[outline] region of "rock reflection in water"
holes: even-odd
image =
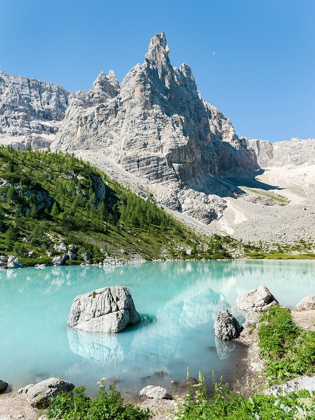
[[[124,360],[129,353],[130,352],[131,344],[127,343],[123,346],[117,339],[116,335],[112,334],[102,334],[90,333],[70,328],[68,328],[67,333],[70,349],[73,353],[88,359],[107,364],[108,363],[118,363]]]

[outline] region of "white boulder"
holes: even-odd
[[[315,310],[315,295],[309,295],[302,299],[303,300],[296,305],[296,306],[299,312],[300,311]]]
[[[18,268],[22,268],[24,267],[23,264],[20,259],[11,255],[8,257],[7,268],[13,269]]]
[[[120,286],[114,286],[112,287],[107,287],[93,291],[83,295],[77,296],[72,304],[67,323],[68,327],[74,328],[89,332],[106,333],[117,333],[124,330],[128,325],[132,325],[140,322],[140,317],[135,307],[130,291],[126,287]]]
[[[158,399],[156,400],[167,399],[172,399],[172,397],[171,395],[167,393],[166,389],[163,388],[159,386],[149,385],[148,385],[139,392],[139,395],[140,397],[145,396],[152,399]]]
[[[60,379],[53,377],[38,383],[34,385],[29,385],[26,387],[19,390],[18,393],[26,395],[28,401],[33,407],[40,408],[45,408],[49,405],[50,399],[57,396],[58,394],[70,391],[76,386],[70,382]]]

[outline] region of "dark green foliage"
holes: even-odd
[[[16,239],[16,234],[14,229],[10,226],[9,226],[6,232],[5,237],[5,242],[4,242],[6,247],[9,251],[12,250]]]
[[[14,249],[19,256],[24,256],[31,251],[35,253],[31,260],[41,263],[40,256],[47,257],[47,252],[58,255],[53,246],[57,242],[63,241],[67,244],[74,243],[83,249],[82,253],[90,251],[94,262],[102,262],[105,253],[118,257],[122,257],[120,250],[125,249],[124,259],[133,254],[141,255],[146,260],[161,258],[162,251],[169,257],[169,249],[172,248],[174,258],[182,257],[183,249],[195,235],[180,223],[173,219],[154,203],[149,200],[144,200],[112,180],[96,168],[68,154],[33,151],[20,151],[0,146],[0,177],[8,182],[0,190],[0,224],[2,231],[0,235],[0,254],[6,254]],[[105,200],[100,200],[97,188],[100,180],[104,182],[106,190]],[[195,258],[202,258],[199,254]]]
[[[60,395],[53,400],[48,409],[47,414],[49,419],[78,420],[101,420],[105,419],[112,420],[149,420],[152,416],[149,410],[143,410],[130,404],[125,404],[123,399],[119,392],[115,391],[115,387],[112,385],[107,393],[105,387],[101,386],[97,398],[90,398],[85,393],[84,387],[75,388],[72,392]]]
[[[51,214],[51,215],[53,218],[54,220],[59,214],[58,206],[56,202],[55,201],[52,207]]]
[[[295,376],[315,373],[315,331],[305,331],[298,327],[293,321],[289,310],[281,307],[278,304],[262,316],[258,331],[259,339],[260,352],[262,356],[266,361],[267,368],[266,373],[270,378],[279,380],[288,379]]]

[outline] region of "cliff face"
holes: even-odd
[[[0,71],[0,141],[4,142],[9,139],[14,139],[18,142],[17,147],[23,148],[23,145],[29,144],[35,148],[48,146],[58,130],[61,121],[64,117],[68,103],[69,93],[61,87],[51,83],[43,82],[25,77],[10,75],[4,72]]]
[[[254,139],[249,141],[250,146],[254,151],[257,157],[257,161],[261,167],[289,167],[308,166],[315,165],[315,139],[311,138],[311,139],[304,140],[296,138],[293,138],[289,141],[284,141],[272,143],[265,140],[258,140]]]
[[[176,181],[187,185],[191,180],[208,174],[223,175],[242,172],[257,168],[254,153],[248,147],[247,140],[240,140],[236,134],[230,120],[203,99],[198,91],[192,72],[188,65],[184,64],[177,68],[173,68],[169,59],[169,50],[164,33],[152,37],[144,63],[136,65],[127,75],[120,86],[113,72],[107,76],[102,72],[89,92],[78,92],[71,101],[64,120],[53,144],[53,148],[68,151],[83,149],[91,149],[98,150],[126,170],[152,182]]]

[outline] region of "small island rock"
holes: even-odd
[[[228,341],[239,337],[240,333],[242,329],[238,321],[227,309],[222,309],[224,310],[220,310],[214,324],[214,330],[215,336],[221,340]]]
[[[315,310],[315,295],[309,295],[302,299],[303,300],[296,305],[298,311],[302,311]]]
[[[74,328],[89,332],[106,333],[117,333],[124,330],[128,325],[132,325],[140,322],[140,317],[136,309],[130,292],[126,287],[120,286],[115,286],[111,287],[107,287],[93,291],[83,295],[77,296],[74,300],[69,314],[67,323],[68,327]]]
[[[33,407],[41,409],[41,408],[45,408],[49,405],[50,399],[56,396],[61,393],[68,392],[74,389],[75,385],[70,382],[53,377],[38,383],[34,385],[29,385],[19,390],[18,393],[27,395],[27,400]]]

